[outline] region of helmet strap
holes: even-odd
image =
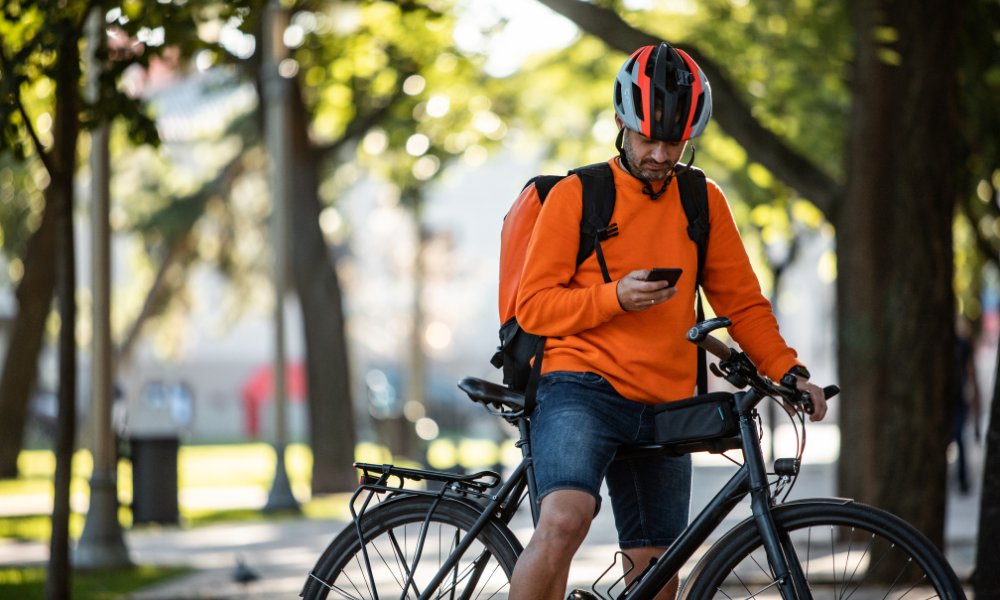
[[[651,200],[655,201],[665,192],[675,174],[677,168],[676,164],[669,175],[668,175],[659,191],[654,191],[651,183],[645,179],[633,173],[629,164],[624,147],[624,136],[627,128],[622,126],[616,139],[616,147],[619,152],[619,159],[621,164],[627,172],[643,184],[642,193],[649,196]],[[692,159],[688,164],[684,166],[685,170],[693,164],[693,159],[694,155],[692,153]]]

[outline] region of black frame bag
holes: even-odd
[[[738,431],[738,420],[735,415],[733,394],[726,392],[715,392],[682,400],[660,404],[653,408],[657,443],[672,444],[695,442],[735,436]]]

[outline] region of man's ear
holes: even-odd
[[[624,128],[624,123],[621,119],[617,113],[615,115],[615,121],[618,128],[620,130]]]

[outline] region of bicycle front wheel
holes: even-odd
[[[356,528],[352,523],[334,539],[314,568],[307,583],[304,596],[310,600],[336,599],[357,600],[393,600],[419,597],[455,548],[481,514],[469,505],[450,499],[442,500],[431,515],[422,545],[420,535],[435,498],[425,495],[390,501],[365,512],[361,523],[370,569],[366,563]],[[515,562],[522,549],[514,534],[502,523],[491,520],[429,598],[455,600],[502,600],[506,598]]]
[[[814,600],[965,600],[965,595],[953,571],[940,551],[915,529],[904,521],[884,511],[858,503],[837,504],[805,501],[776,507],[771,514],[787,549],[792,547]],[[754,521],[750,520],[737,527],[718,542],[699,563],[686,585],[680,600],[782,600]]]

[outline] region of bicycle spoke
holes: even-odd
[[[450,600],[455,600],[455,586],[457,586],[458,566],[458,562],[456,562],[452,570],[453,582],[455,584],[452,589],[450,596]],[[457,528],[454,536],[453,544],[449,550],[449,556],[454,552],[457,547],[459,543],[460,532]]]
[[[720,587],[717,588],[717,590],[721,593],[729,600],[733,600],[731,596],[730,596]]]
[[[339,586],[333,585],[331,586],[327,586],[331,591],[335,591],[339,593],[348,600],[361,600],[361,599],[351,595],[338,587]]]
[[[889,595],[908,565],[912,560],[912,558],[907,560],[907,562],[900,571],[897,575],[895,579],[889,589],[886,593],[882,600],[885,600]]]
[[[841,593],[840,598],[842,598],[845,592],[846,588],[846,571],[849,565],[849,559],[853,544],[853,537],[855,529],[852,526],[849,542],[848,550],[841,581]]]
[[[752,554],[750,557],[757,566],[765,575],[769,577],[774,578],[774,574],[771,572],[767,570],[766,571]]]
[[[461,574],[456,577],[453,583],[443,590],[439,591],[435,600],[438,600],[452,590],[456,588],[457,584],[461,582],[473,572],[479,565],[484,556],[489,556],[489,550],[484,550],[470,565],[463,570]]]
[[[779,582],[777,580],[755,592],[750,592],[747,590],[750,595],[745,600],[750,600],[770,588],[778,584]]]
[[[505,582],[503,586],[502,586],[496,591],[492,594],[485,600],[492,600],[493,597],[502,590],[509,585],[509,582]]]
[[[389,536],[394,548],[394,555],[399,551],[398,542],[392,530],[389,530]],[[401,577],[402,575],[402,571],[405,570],[405,577],[409,577],[410,571],[407,565],[405,556],[402,556],[401,559],[397,559],[397,562],[402,561]],[[417,597],[421,595],[415,581],[411,581],[411,584]],[[404,527],[404,533],[405,531],[405,525]],[[400,584],[401,588],[402,584]]]
[[[756,594],[755,593],[750,591],[749,588],[743,580],[739,576],[735,571],[735,569],[731,571],[733,574],[740,583],[751,597],[752,597]]]
[[[358,569],[361,574],[369,593],[369,598],[374,598],[371,588],[369,586],[364,574],[365,572],[361,566],[360,561],[357,555],[355,555],[355,561],[358,565]],[[347,579],[358,593],[358,594],[363,596],[359,589],[347,573],[345,570],[344,574]]]
[[[376,551],[379,556],[382,560],[386,567],[389,573],[398,584],[402,590],[403,585],[398,578],[382,555],[380,551],[374,543],[370,545],[376,550]]]
[[[907,595],[914,589],[915,589],[918,584],[926,578],[926,574],[925,574],[913,584],[910,589],[897,599],[897,600],[901,600]]]
[[[851,581],[853,582],[854,577],[868,552],[871,547],[873,543],[875,538],[875,534],[873,533],[870,540],[856,566],[854,571],[852,572]]]
[[[479,592],[475,597],[475,598],[479,598],[485,588],[486,585],[493,576],[500,565],[498,563],[485,582],[483,582],[483,586],[481,587]]]
[[[834,538],[834,527],[832,526],[830,527],[831,539],[831,555],[832,567],[831,572],[833,579],[833,588],[834,600],[837,600],[837,595],[836,591],[837,587],[836,574],[835,555]]]
[[[895,544],[892,544],[889,549],[888,548],[879,559],[875,566],[868,569],[868,571],[865,576],[848,596],[843,600],[849,600],[852,595],[861,587],[868,578],[877,568],[886,557],[891,550],[895,547]]]

